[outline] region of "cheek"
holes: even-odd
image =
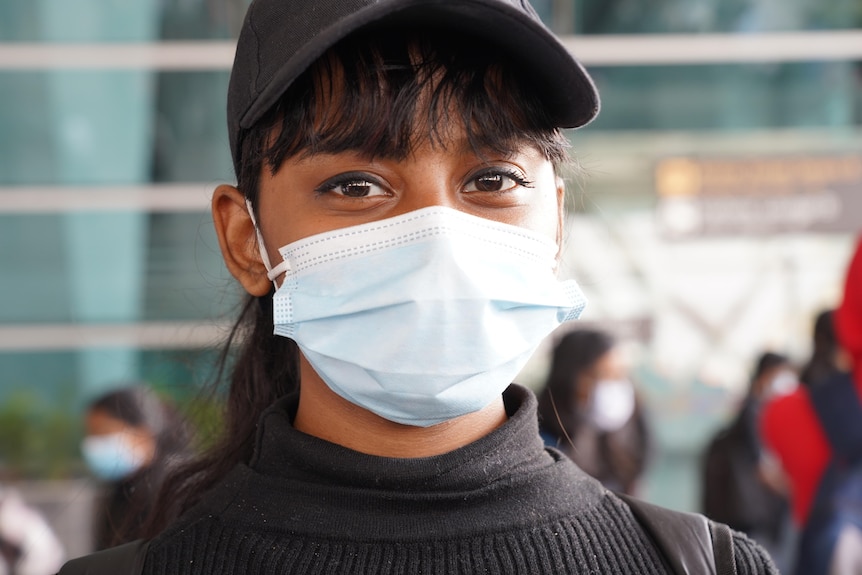
[[[575,395],[578,408],[583,408],[587,406],[595,388],[595,380],[593,377],[581,375],[576,381],[576,391]]]
[[[148,457],[154,445],[154,440],[146,432],[134,430],[128,433],[127,438],[132,447],[137,453]]]

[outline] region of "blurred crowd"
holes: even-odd
[[[862,239],[847,269],[842,300],[837,308],[822,311],[814,321],[811,358],[796,371],[786,358],[771,352],[764,353],[757,364],[748,391],[733,422],[719,432],[709,444],[703,456],[702,510],[705,514],[749,535],[769,549],[783,573],[843,575],[862,574],[862,351]]]
[[[701,457],[700,512],[751,537],[768,550],[782,574],[862,575],[862,322],[862,238],[849,265],[842,299],[838,308],[825,310],[814,318],[810,357],[800,366],[776,351],[764,350],[756,360],[747,389],[729,423],[719,429],[705,446]],[[611,335],[596,330],[574,330],[557,341],[548,379],[539,393],[539,424],[544,443],[569,457],[608,488],[620,492],[634,494],[649,459],[651,440],[648,414]]]

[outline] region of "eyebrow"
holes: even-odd
[[[427,141],[433,146],[441,146],[453,155],[468,156],[483,160],[489,160],[489,156],[501,157],[505,159],[511,159],[519,154],[520,148],[529,146],[528,141],[523,141],[513,146],[501,146],[497,149],[487,146],[479,148],[474,147],[466,137],[458,138],[457,142],[448,141],[443,144],[434,142],[434,138],[428,137],[422,137],[423,143]],[[353,154],[362,159],[370,161],[377,160],[400,161],[410,156],[416,147],[407,150],[399,151],[393,150],[380,153],[371,153],[366,149],[358,146],[348,147],[332,146],[323,141],[318,150],[313,151],[309,148],[305,148],[297,153],[296,158],[311,159],[321,156],[344,154]]]

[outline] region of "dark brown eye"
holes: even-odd
[[[503,187],[504,176],[500,174],[487,174],[479,177],[474,180],[476,190],[482,192],[489,192],[500,191]]]
[[[466,185],[464,191],[469,192],[481,192],[488,193],[505,192],[520,187],[531,187],[531,182],[527,181],[523,175],[512,170],[501,168],[492,168],[481,172],[473,177]]]
[[[364,197],[369,195],[372,191],[373,185],[366,181],[357,180],[352,182],[346,182],[340,185],[343,195],[350,197]]]
[[[363,173],[349,172],[344,174],[340,174],[328,180],[314,190],[320,194],[327,193],[336,194],[340,196],[352,198],[362,198],[387,195],[386,189],[379,180],[370,175]]]

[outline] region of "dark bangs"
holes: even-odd
[[[288,157],[352,151],[371,157],[405,159],[420,142],[446,147],[449,129],[463,126],[468,144],[480,158],[483,153],[510,154],[526,144],[535,148],[557,167],[567,160],[568,139],[551,123],[540,100],[524,78],[514,74],[505,57],[483,44],[446,38],[445,32],[413,29],[394,32],[369,30],[340,42],[291,85],[287,92],[256,126],[242,134],[239,187],[254,203],[260,171],[264,164],[274,173]]]

